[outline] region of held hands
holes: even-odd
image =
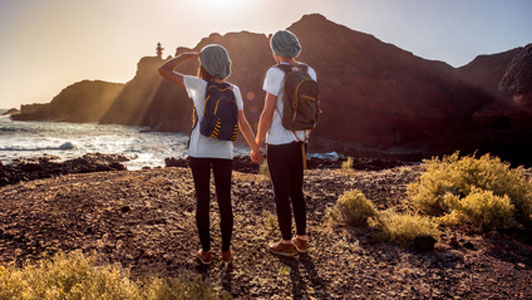
[[[250,156],[253,163],[257,163],[258,164],[262,162],[263,160],[263,155],[264,153],[261,147],[261,143],[262,144],[258,136],[257,138],[256,136],[255,143],[257,145],[256,149],[253,149]]]
[[[251,158],[252,162],[258,164],[262,162],[263,160],[263,154],[264,154],[261,148],[259,147],[256,148],[258,149],[251,151]]]

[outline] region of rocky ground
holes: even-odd
[[[532,299],[532,242],[512,233],[490,233],[482,235],[460,231],[445,231],[433,252],[418,252],[390,243],[376,240],[369,228],[329,228],[324,219],[326,211],[344,191],[355,188],[359,189],[380,208],[394,207],[399,210],[410,210],[405,193],[407,184],[419,177],[422,167],[417,164],[373,171],[363,170],[321,169],[307,170],[305,176],[311,246],[309,254],[292,258],[281,258],[269,254],[265,247],[268,242],[279,238],[270,183],[263,175],[234,172],[232,190],[235,220],[233,247],[235,258],[232,266],[224,267],[217,256],[212,267],[202,268],[193,255],[199,247],[194,218],[195,202],[193,185],[189,168],[174,167],[128,171],[111,171],[63,175],[52,178],[21,182],[0,187],[0,264],[36,259],[60,250],[67,251],[81,248],[86,254],[95,253],[103,263],[118,262],[131,270],[133,275],[181,276],[204,279],[217,288],[229,291],[238,299]],[[212,201],[211,216],[214,249],[219,252],[220,236],[216,201]]]

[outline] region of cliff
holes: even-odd
[[[143,125],[143,121],[147,110],[153,100],[153,98],[163,78],[158,74],[157,69],[164,61],[156,57],[143,57],[137,65],[137,72],[133,79],[126,83],[121,91],[114,99],[107,112],[101,118],[99,122],[105,124],[114,123],[130,125]]]
[[[101,117],[105,114],[114,100],[123,88],[123,84],[100,81],[93,81],[85,80],[73,84],[62,90],[50,103],[44,104],[21,105],[21,114],[13,115],[10,117],[15,120],[43,120],[73,122],[99,122]]]
[[[528,105],[532,105],[532,44],[529,44],[518,53],[515,56],[509,64],[500,82],[499,87],[501,90],[512,96],[518,104]]]

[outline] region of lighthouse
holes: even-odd
[[[156,50],[157,56],[160,59],[162,59],[162,56],[164,48],[162,47],[160,42],[158,42]]]

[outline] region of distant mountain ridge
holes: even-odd
[[[417,159],[435,154],[452,152],[457,149],[500,152],[497,147],[502,144],[508,148],[525,134],[522,126],[515,132],[512,116],[503,113],[507,106],[513,105],[509,96],[499,91],[498,86],[511,60],[521,52],[522,48],[514,49],[500,54],[480,56],[467,65],[456,69],[444,62],[427,60],[416,56],[391,44],[383,42],[372,36],[335,23],[318,14],[304,16],[288,28],[298,36],[304,48],[298,59],[312,66],[317,72],[321,99],[324,113],[310,140],[312,150],[323,152],[333,151],[353,155]],[[192,105],[184,89],[162,78],[156,70],[164,61],[156,57],[144,57],[139,62],[135,77],[124,85],[98,121],[102,123],[114,123],[149,126],[152,130],[188,133],[190,129]],[[228,80],[240,86],[245,102],[245,112],[252,124],[256,124],[263,105],[264,93],[261,88],[266,70],[274,64],[267,35],[244,32],[221,34],[214,33],[200,41],[192,50],[198,51],[207,44],[216,43],[226,46],[233,62],[232,74]],[[197,62],[186,62],[178,70],[187,74],[197,74]],[[40,107],[33,116],[50,109]],[[180,47],[176,52],[181,53],[192,49]],[[491,107],[499,107],[487,114]],[[517,143],[521,148],[530,146]],[[524,109],[526,115],[531,111]],[[18,116],[28,115],[23,112]]]

